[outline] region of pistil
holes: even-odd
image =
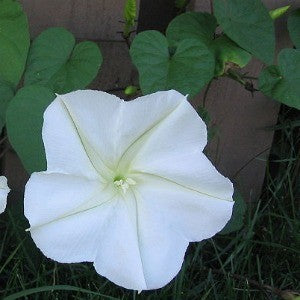
[[[127,192],[128,188],[132,185],[136,185],[136,181],[135,181],[131,178],[127,177],[117,176],[114,180],[114,184],[117,188],[121,189],[124,194]]]

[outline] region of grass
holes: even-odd
[[[8,300],[17,299],[201,299],[288,299],[288,292],[300,290],[300,242],[299,201],[300,183],[299,172],[300,168],[299,153],[300,146],[299,123],[299,116],[297,111],[283,107],[280,116],[278,124],[275,128],[276,134],[267,168],[263,191],[259,202],[250,205],[246,214],[243,228],[238,232],[225,236],[217,236],[205,242],[190,244],[182,270],[172,282],[162,289],[139,294],[118,287],[98,275],[90,264],[59,264],[45,258],[36,248],[25,229],[29,226],[22,214],[22,205],[15,203],[9,206],[6,212],[0,216],[0,298]]]

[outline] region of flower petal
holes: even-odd
[[[120,164],[131,160],[136,154],[139,148],[144,144],[145,140],[153,136],[151,145],[144,150],[145,155],[151,155],[150,158],[156,157],[156,152],[146,152],[150,147],[153,151],[153,145],[160,150],[159,155],[165,154],[167,156],[169,151],[182,152],[197,148],[203,149],[207,143],[206,130],[206,126],[193,108],[182,94],[172,90],[173,91],[159,92],[149,95],[141,97],[129,102],[125,102],[116,97],[103,92],[93,91],[77,91],[62,96],[63,102],[65,103],[72,118],[86,137],[88,142],[93,148],[98,150],[100,156],[106,163],[110,162],[109,168],[114,169]],[[182,146],[178,148],[178,139]],[[153,135],[158,131],[158,134]]]
[[[106,277],[113,282],[128,289],[141,290],[147,289],[143,269],[140,253],[137,234],[135,221],[130,217],[132,213],[125,203],[126,200],[121,198],[116,205],[112,216],[103,229],[100,234],[99,239],[101,242],[98,246],[98,250],[96,259],[94,263],[94,267],[99,274]]]
[[[184,255],[188,246],[189,242],[180,232],[176,232],[169,224],[169,218],[163,218],[162,215],[163,210],[158,209],[154,213],[152,209],[151,196],[144,199],[144,195],[140,193],[138,189],[133,191],[137,207],[137,228],[140,251],[143,263],[144,272],[148,289],[154,289],[163,287],[171,281],[177,274],[180,270],[184,259]],[[151,186],[152,191],[156,186]],[[163,197],[159,200],[164,201]]]
[[[82,142],[89,146],[85,147],[95,149],[93,157],[92,156],[93,163],[97,163],[97,161],[101,160],[105,166],[112,170],[113,164],[116,160],[116,150],[118,147],[118,141],[119,131],[122,127],[121,121],[122,113],[122,104],[124,101],[113,95],[108,94],[104,92],[88,90],[80,90],[60,96],[67,109],[70,116],[76,125],[80,135],[83,137]],[[100,169],[104,166],[99,166],[98,169]]]
[[[4,176],[0,176],[0,213],[4,212],[4,211],[6,207],[7,201],[7,196],[10,190],[7,184],[7,178]]]
[[[129,145],[122,149],[123,153],[121,157],[123,164],[130,161],[132,165],[138,164],[146,159],[149,162],[167,159],[170,155],[177,156],[195,151],[197,149],[203,150],[207,142],[207,130],[205,124],[183,95],[173,90],[166,92],[159,92],[138,98],[135,100],[125,104],[123,115],[123,123],[127,125],[122,127],[121,145]]]
[[[47,161],[47,170],[50,172],[58,172],[84,176],[94,178],[98,176],[83,146],[82,142],[74,124],[62,102],[58,96],[47,108],[44,114],[44,121],[42,133],[45,149]]]
[[[136,168],[132,172],[157,176],[162,180],[168,180],[175,185],[183,186],[189,189],[195,190],[204,195],[210,196],[214,198],[227,200],[228,201],[233,201],[232,198],[234,189],[230,180],[219,173],[206,156],[199,150],[185,155],[177,156],[170,155],[166,158],[153,161],[147,159],[141,160],[132,167]]]
[[[182,235],[189,241],[200,241],[211,237],[221,230],[231,218],[234,201],[221,200],[201,193],[196,191],[160,178],[152,175],[143,175],[139,174],[139,181],[136,188],[139,195],[140,207],[144,207],[145,212],[147,212],[149,218],[154,215],[156,216],[156,223],[159,224],[163,223],[165,227],[168,227],[178,234]]]
[[[99,240],[98,238],[102,225],[106,220],[111,210],[114,196],[109,189],[103,189],[98,181],[93,181],[74,176],[61,174],[33,173],[27,184],[25,192],[24,209],[25,214],[31,226],[30,230],[32,238],[40,250],[48,257],[60,262],[70,262],[93,261],[95,258]]]
[[[101,233],[101,244],[99,244],[98,254],[94,264],[97,272],[115,283],[128,289],[141,290],[147,290],[161,287],[168,283],[179,271],[183,261],[184,254],[187,248],[188,242],[176,233],[175,234],[159,220],[153,215],[148,215],[144,209],[139,207],[138,201],[133,194],[126,194],[126,198],[120,200],[109,223]]]
[[[45,255],[60,262],[70,262],[93,261],[97,272],[117,284],[130,289],[140,290],[159,288],[167,284],[179,272],[189,241],[198,241],[210,237],[223,228],[231,216],[233,187],[228,179],[219,174],[202,152],[207,141],[205,124],[187,101],[185,97],[176,91],[160,92],[139,98],[130,102],[125,102],[112,95],[96,91],[77,91],[59,97],[46,109],[43,133],[48,164],[48,171],[32,175],[26,187],[25,198],[25,215],[30,220],[32,238]],[[120,177],[120,186],[115,184]]]

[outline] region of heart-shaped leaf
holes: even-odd
[[[41,33],[33,42],[30,48],[25,75],[25,85],[37,84],[47,86],[57,93],[66,93],[78,89],[85,88],[96,76],[102,61],[102,56],[97,44],[87,41],[79,43],[75,47],[75,40],[73,34],[62,28],[50,28]]]
[[[167,39],[160,32],[151,30],[142,32],[136,36],[131,46],[130,53],[133,61],[139,72],[139,76],[140,84],[143,94],[147,94],[158,91],[164,90],[175,89],[183,94],[188,94],[192,96],[196,95],[213,77],[215,64],[213,55],[206,46],[205,44],[195,39],[188,39],[180,41],[177,45],[177,48],[169,46]]]
[[[234,204],[232,216],[230,220],[226,225],[219,233],[220,234],[225,235],[239,230],[243,227],[244,221],[244,215],[246,211],[247,207],[247,206],[242,196],[239,191],[235,190],[233,197],[233,198],[235,202]]]
[[[272,63],[274,59],[275,43],[275,36],[273,20],[271,18],[268,11],[260,0],[214,0],[214,12],[218,22],[228,37],[235,41],[240,46],[251,53],[255,56],[268,64]]]
[[[208,13],[196,12],[188,12],[178,16],[171,21],[166,31],[166,37],[170,42],[175,41],[180,41],[184,39],[198,39],[203,42],[208,44],[213,40],[215,30],[217,26],[217,22],[214,16]]]
[[[42,134],[43,114],[48,105],[52,102],[55,97],[54,93],[45,87],[35,85],[20,89],[10,103],[7,110],[7,131],[10,142],[18,154],[24,166],[29,173],[46,169],[46,164],[45,153],[42,138]]]
[[[23,12],[21,6],[18,1],[8,0],[1,0],[0,3],[0,77],[3,81],[11,82],[15,86],[18,84],[23,73],[27,57],[30,41],[27,18]]]
[[[220,36],[214,40],[211,44],[210,48],[214,51],[216,60],[215,75],[219,76],[223,75],[226,70],[226,64],[232,64],[241,68],[245,67],[251,60],[251,56],[248,52],[241,48],[235,43],[226,36]]]
[[[278,66],[270,66],[264,69],[261,73],[259,77],[259,88],[264,94],[281,102],[287,105],[295,108],[300,109],[300,86],[299,82],[300,74],[300,50],[292,49],[284,49],[279,53],[278,60]]]
[[[296,48],[300,48],[300,9],[296,9],[298,10],[293,11],[289,17],[288,20],[288,28],[290,36]]]
[[[14,88],[8,83],[0,80],[0,132],[1,134],[4,124],[5,126],[6,114],[6,110],[10,100],[14,97]]]

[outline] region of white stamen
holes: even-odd
[[[134,185],[136,184],[136,180],[135,182],[134,180],[130,178],[126,178],[125,180],[123,179],[118,180],[114,181],[115,186],[122,189],[122,192],[125,194],[127,191],[130,185]]]

